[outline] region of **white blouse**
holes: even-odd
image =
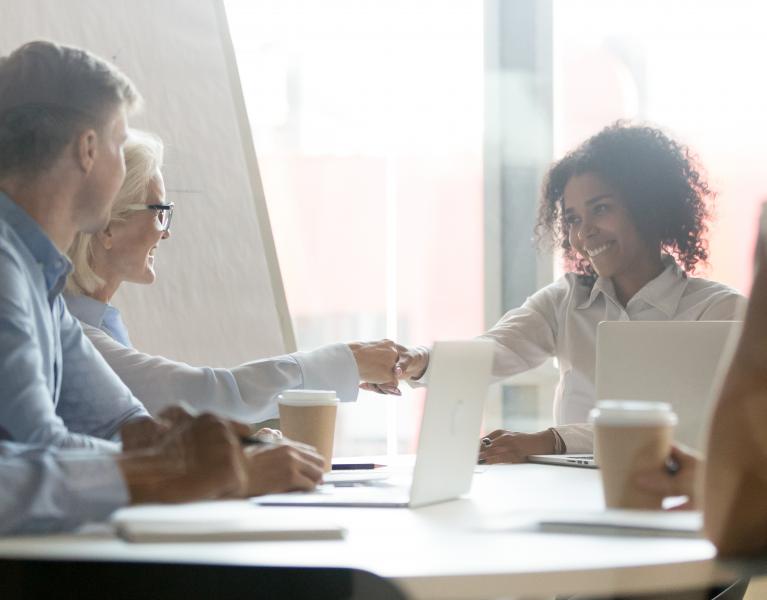
[[[662,257],[666,268],[662,273],[639,290],[624,307],[617,299],[611,279],[598,278],[591,290],[571,272],[529,297],[521,307],[509,311],[488,331],[478,338],[493,340],[496,345],[493,374],[496,379],[502,379],[538,366],[550,357],[558,358],[560,374],[553,405],[554,423],[569,452],[592,452],[593,438],[590,426],[586,424],[589,411],[595,404],[595,373],[597,324],[602,321],[651,321],[736,320],[745,308],[746,299],[736,291],[723,284],[695,277],[687,277],[670,255]]]

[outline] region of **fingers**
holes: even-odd
[[[402,394],[401,390],[397,387],[396,383],[376,384],[374,383],[362,382],[359,387],[364,390],[386,395],[392,395],[401,396]]]
[[[702,461],[702,456],[691,449],[681,444],[674,444],[671,449],[670,456],[675,461],[683,468],[687,466],[694,466]]]
[[[547,430],[533,434],[496,430],[483,437],[480,442],[479,460],[485,464],[510,463],[519,463],[526,462],[528,456],[532,454],[545,454],[553,452]]]
[[[399,373],[397,377],[405,379],[417,379],[422,377],[428,365],[428,351],[420,347],[408,348],[397,344],[395,347],[399,355],[397,365],[399,368]]]
[[[159,418],[172,424],[178,424],[185,423],[190,421],[199,414],[194,408],[184,403],[170,406],[159,413]]]
[[[483,464],[516,464],[526,462],[526,456],[521,456],[515,452],[511,451],[503,451],[490,454],[479,455]]]
[[[204,414],[176,428],[182,432],[183,447],[181,459],[190,478],[199,488],[201,497],[241,497],[246,493],[247,477],[245,469],[245,457],[240,444],[239,436],[235,434],[230,423],[211,414]]]
[[[518,463],[525,462],[527,454],[513,442],[507,444],[483,447],[479,453],[479,458],[486,464],[511,463]]]
[[[249,495],[259,495],[267,493],[278,493],[297,490],[312,490],[321,479],[324,473],[324,459],[311,449],[307,450],[284,444],[249,454],[249,469],[250,480]]]
[[[121,437],[124,451],[144,449],[154,446],[160,441],[170,428],[168,424],[155,420],[150,417],[140,417],[125,424],[121,429]]]
[[[241,438],[245,438],[251,435],[251,430],[250,426],[241,422],[236,421],[232,420],[226,420],[227,423],[236,437]],[[273,431],[272,429],[267,431]]]
[[[361,380],[372,383],[378,383],[396,381],[401,375],[401,369],[398,365],[399,353],[394,342],[385,339],[375,342],[355,342],[347,344],[355,357]]]
[[[634,481],[636,486],[644,491],[658,495],[663,497],[684,495],[687,494],[680,489],[680,479],[664,470],[658,470],[651,472],[643,472],[636,475]]]
[[[276,440],[280,440],[283,439],[283,435],[281,431],[277,429],[268,428],[260,428],[254,435],[259,436],[269,437]]]

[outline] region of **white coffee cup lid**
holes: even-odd
[[[662,402],[631,400],[603,400],[598,402],[595,408],[590,411],[589,420],[595,424],[613,426],[654,425],[661,425],[676,426],[678,419],[670,404]]]
[[[339,403],[335,390],[315,390],[301,389],[299,390],[287,390],[281,393],[278,397],[278,403],[291,406],[308,406],[331,405]]]

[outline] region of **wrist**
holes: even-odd
[[[412,380],[419,380],[424,376],[429,364],[429,353],[428,349],[421,346],[413,347],[414,358],[411,367],[411,374],[408,378]]]
[[[170,502],[178,499],[175,492],[176,486],[172,484],[172,480],[180,476],[183,470],[183,466],[155,451],[151,450],[142,452],[133,452],[117,456],[116,461],[124,480],[129,493],[131,505],[152,502]]]
[[[536,433],[538,444],[537,454],[558,454],[563,452],[558,452],[558,444],[557,442],[558,436],[552,427],[549,429]]]

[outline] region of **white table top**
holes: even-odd
[[[414,510],[400,508],[256,507],[280,516],[299,510],[302,514],[337,523],[349,529],[345,540],[321,541],[130,544],[105,533],[0,539],[0,557],[53,558],[250,565],[356,567],[394,580],[412,598],[465,599],[515,595],[539,596],[575,593],[625,593],[674,589],[725,581],[737,576],[713,560],[716,550],[707,540],[686,538],[547,533],[531,528],[509,529],[508,523],[532,512],[572,510],[597,510],[603,507],[598,470],[527,464],[479,468],[469,497]]]

